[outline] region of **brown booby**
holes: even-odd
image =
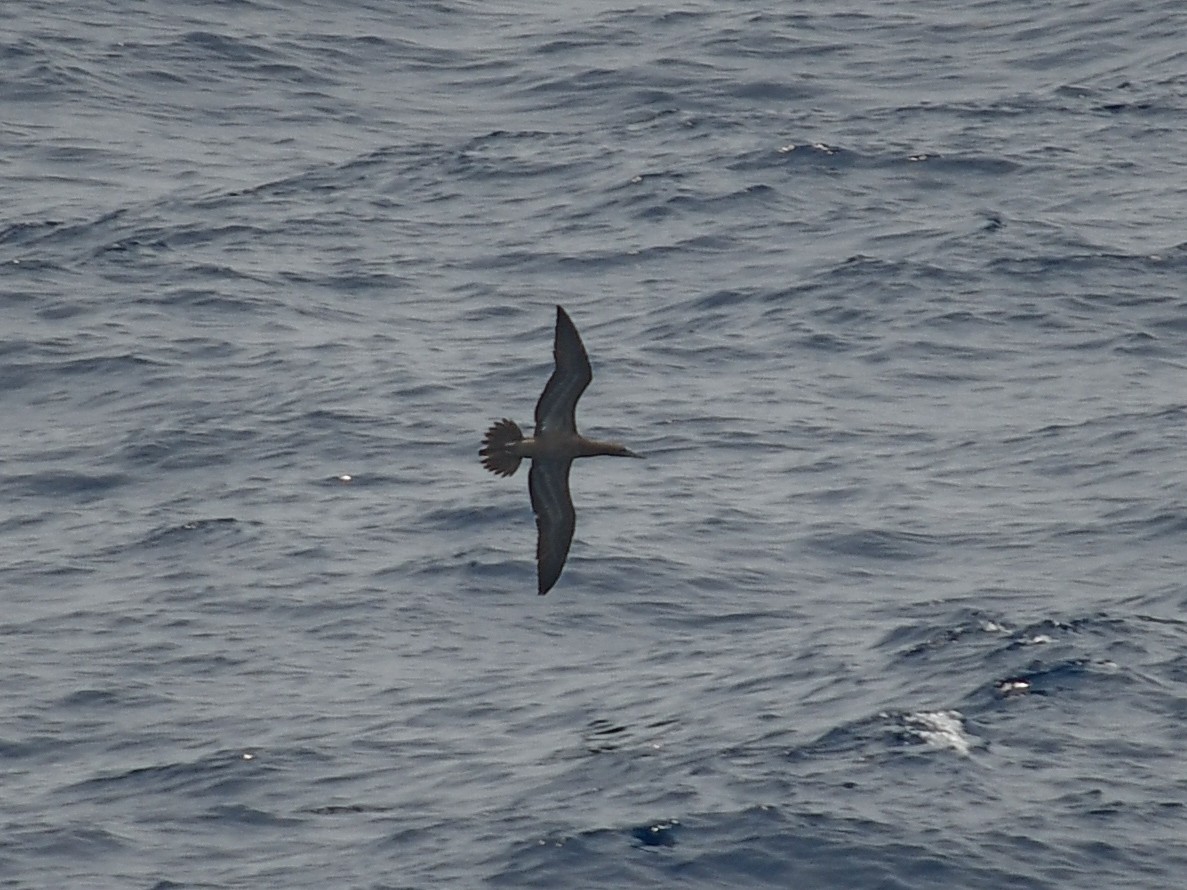
[[[593,378],[591,366],[580,336],[565,310],[558,305],[554,346],[555,368],[535,407],[535,435],[527,438],[513,421],[505,419],[495,423],[486,433],[480,453],[483,466],[496,475],[507,476],[514,474],[523,458],[530,458],[529,491],[538,531],[537,557],[539,594],[544,595],[554,586],[564,566],[575,528],[575,513],[569,489],[569,471],[574,458],[603,455],[629,457],[641,457],[622,445],[589,439],[577,433],[575,417],[576,403]]]

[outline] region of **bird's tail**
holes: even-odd
[[[506,452],[507,447],[524,439],[523,433],[515,423],[507,418],[493,424],[484,437],[483,446],[479,453],[484,467],[493,473],[503,476],[512,476],[520,465],[522,458]]]

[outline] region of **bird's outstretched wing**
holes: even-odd
[[[538,565],[538,593],[543,596],[551,589],[559,578],[569,551],[575,527],[575,513],[569,489],[569,472],[572,460],[567,459],[534,458],[529,475],[529,488],[532,506],[535,513],[538,531],[537,561]]]
[[[576,433],[575,409],[577,401],[592,380],[592,371],[585,348],[573,323],[562,307],[558,306],[554,347],[555,368],[535,408],[535,436],[554,431]]]

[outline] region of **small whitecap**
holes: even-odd
[[[954,710],[947,711],[923,712],[908,715],[905,720],[919,738],[932,747],[953,750],[962,755],[968,755],[973,741],[964,731],[962,714]]]
[[[1031,685],[1030,681],[1022,678],[1010,678],[997,682],[997,688],[998,692],[1004,695],[1025,693],[1030,690]]]

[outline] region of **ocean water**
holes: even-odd
[[[0,9],[0,406],[0,886],[116,888],[1058,888],[1179,887],[1187,870],[1187,56],[1181,3],[749,3],[128,2],[7,0]],[[497,480],[477,463],[484,428],[504,415],[526,425],[550,370],[554,305],[565,305],[583,336],[596,372],[578,413],[586,432],[625,441],[647,461],[579,461],[571,474],[579,526],[565,573],[548,597],[535,596],[535,530],[523,475]]]

